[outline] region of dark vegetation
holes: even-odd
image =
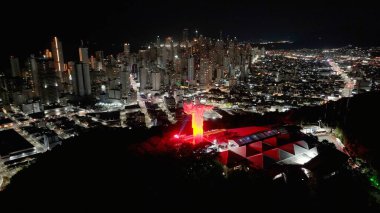
[[[329,102],[325,105],[313,107],[305,107],[295,110],[290,111],[284,115],[280,115],[280,118],[292,123],[318,123],[318,120],[322,120],[328,126],[338,129],[342,132],[345,145],[352,156],[356,156],[367,160],[376,170],[380,171],[380,143],[379,134],[380,108],[380,92],[375,92],[365,93],[352,97],[354,98],[343,98],[335,102]]]

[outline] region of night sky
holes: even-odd
[[[207,3],[203,1],[156,1],[152,4],[144,0],[119,2],[107,0],[99,4],[94,1],[89,2],[67,1],[44,3],[35,1],[23,2],[12,1],[7,3],[9,6],[1,8],[11,13],[0,12],[2,32],[1,38],[0,65],[2,69],[9,67],[9,55],[15,55],[24,58],[28,55],[50,47],[50,38],[56,34],[62,41],[66,61],[76,59],[77,49],[81,39],[90,46],[90,52],[97,50],[103,50],[107,53],[113,53],[122,49],[122,44],[126,41],[132,44],[132,49],[136,49],[146,42],[153,41],[157,35],[164,37],[171,35],[175,37],[180,36],[183,28],[189,28],[192,33],[197,28],[200,34],[217,37],[221,29],[225,35],[236,36],[241,40],[250,40],[254,41],[280,39],[290,39],[306,47],[319,47],[315,44],[325,47],[340,46],[349,44],[366,45],[380,45],[380,15],[376,6],[364,1],[305,1],[301,3],[294,1],[235,1]]]

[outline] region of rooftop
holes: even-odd
[[[11,154],[11,153],[27,149],[33,148],[33,146],[20,135],[15,131],[13,129],[9,130],[0,131],[0,156],[5,156]]]

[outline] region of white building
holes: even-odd
[[[79,59],[81,63],[84,63],[89,64],[88,49],[89,48],[85,48],[81,47],[80,49],[79,47]]]
[[[159,72],[154,72],[151,74],[152,78],[152,90],[156,91],[160,90],[161,82],[161,76]]]

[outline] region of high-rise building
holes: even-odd
[[[218,40],[215,45],[216,57],[216,62],[218,65],[222,65],[223,64],[224,50],[224,44],[223,40]]]
[[[160,90],[161,82],[161,77],[160,72],[152,72],[151,75],[152,81],[151,79],[152,85],[152,90],[154,91],[158,91]]]
[[[140,68],[140,72],[138,73],[140,73],[139,77],[140,85],[140,91],[144,91],[147,86],[148,70],[147,68],[143,67],[144,68]]]
[[[49,58],[52,58],[52,52],[48,49],[46,49],[44,54],[43,57],[51,59]]]
[[[125,56],[128,56],[130,53],[130,44],[129,43],[125,43],[124,46],[124,52]]]
[[[20,74],[20,70],[19,59],[16,57],[11,56],[10,58],[11,70],[11,76],[13,77],[20,76],[21,72]]]
[[[94,70],[95,70],[97,66],[96,67],[97,63],[97,62],[94,56],[92,56],[90,57],[90,61],[91,69]]]
[[[75,94],[79,96],[91,95],[91,81],[90,77],[89,64],[84,63],[80,63],[76,65],[76,68],[73,75],[72,74],[73,80],[73,86],[74,94]]]
[[[187,67],[188,72],[188,76],[187,81],[188,79],[189,84],[192,84],[194,80],[194,57],[190,57],[188,60],[188,69]]]
[[[222,67],[218,67],[216,71],[216,78],[218,81],[222,79],[223,75],[223,68]]]
[[[63,55],[62,44],[58,39],[57,37],[54,37],[51,43],[52,49],[52,53],[54,61],[54,67],[60,80],[62,83],[62,73],[64,70],[64,60]]]
[[[89,48],[80,47],[79,50],[79,61],[82,63],[89,64],[88,49]]]
[[[96,68],[94,69],[98,71],[103,70],[103,65],[104,55],[103,51],[96,51],[95,54],[96,64]]]
[[[156,45],[159,49],[161,43],[160,38],[158,35],[156,38]]]
[[[42,57],[37,59],[38,69],[38,76],[37,76],[39,84],[41,99],[42,99],[42,103],[47,104],[51,104],[59,102],[59,80],[54,67],[54,61],[50,58],[46,58]]]
[[[81,64],[77,64],[73,74],[72,76],[73,82],[73,86],[74,94],[78,96],[84,96],[84,85],[83,76],[83,72]]]
[[[9,96],[8,86],[7,81],[8,83],[6,76],[2,74],[0,74],[0,106],[2,106],[10,103]]]
[[[188,34],[189,30],[187,28],[183,30],[182,41],[182,42],[186,42],[189,41]]]
[[[38,65],[35,57],[33,56],[35,55],[31,55],[29,59],[30,68],[32,76],[32,88],[34,93],[36,97],[40,96],[40,85],[39,80]]]
[[[73,92],[77,91],[77,88],[73,88],[77,86],[77,84],[74,84],[75,72],[75,66],[76,66],[74,61],[69,61],[68,64],[67,69],[69,80],[69,90],[68,88],[69,93],[73,93]]]
[[[231,59],[230,57],[226,55],[225,57],[224,55],[223,62],[223,66],[224,68],[227,72],[228,77],[233,77],[234,75],[232,70],[233,70],[232,64],[231,63]]]
[[[201,58],[200,62],[199,79],[199,83],[203,86],[209,84],[212,79],[212,68],[211,64],[209,60],[205,58]]]
[[[171,37],[167,37],[169,38],[166,38],[164,47],[162,49],[162,68],[167,68],[167,63],[174,60],[175,56],[174,47],[174,43]]]
[[[129,80],[130,74],[130,70],[128,70],[128,68],[129,66],[122,65],[121,67],[120,78],[122,89],[122,96],[127,96],[130,88],[130,78]]]
[[[84,79],[85,93],[85,95],[91,95],[91,84],[90,73],[89,64],[83,64],[82,66]]]
[[[104,59],[104,55],[103,51],[96,51],[95,53],[95,57],[97,61],[103,61]]]

